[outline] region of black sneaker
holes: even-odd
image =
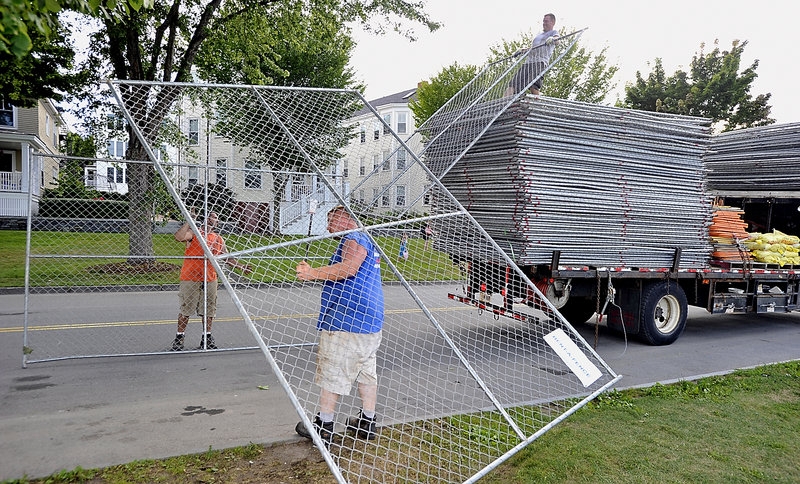
[[[313,423],[314,428],[320,436],[323,442],[327,447],[333,440],[334,421],[323,423],[320,418],[318,413],[314,418]],[[302,421],[299,421],[295,428],[296,433],[305,438],[312,439],[312,435],[308,431],[306,427]]]
[[[184,335],[176,335],[175,339],[174,340],[170,349],[170,351],[182,351],[184,348]]]
[[[217,349],[213,336],[209,333],[202,335],[201,339],[199,349]]]
[[[346,420],[346,430],[350,433],[354,433],[360,438],[370,440],[374,440],[376,437],[376,417],[368,418],[363,415],[363,411],[360,411],[358,416],[350,417]]]

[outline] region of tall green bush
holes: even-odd
[[[128,212],[128,202],[117,200],[91,199],[57,198],[47,198],[40,201],[39,217],[56,218],[75,218],[98,219],[126,219]]]

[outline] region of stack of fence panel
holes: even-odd
[[[708,189],[721,192],[740,191],[800,191],[800,123],[775,125],[738,130],[719,134],[712,138],[711,149],[706,158],[706,165],[709,170],[708,181]]]
[[[550,262],[554,250],[561,250],[561,264],[600,267],[671,268],[677,247],[681,249],[680,268],[706,267],[711,251],[708,230],[712,220],[712,199],[706,194],[703,156],[709,147],[710,121],[706,119],[631,110],[557,99],[529,96],[511,106],[442,180],[446,186],[500,245],[521,265]],[[451,136],[458,136],[458,130],[453,128]]]

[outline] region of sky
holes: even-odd
[[[417,27],[418,41],[411,42],[393,31],[380,36],[353,29],[357,43],[351,62],[359,79],[366,84],[366,97],[370,100],[414,87],[421,81],[433,77],[444,67],[456,62],[481,65],[488,55],[490,47],[518,37],[521,32],[541,31],[543,14],[552,13],[557,17],[556,28],[563,33],[587,27],[580,44],[597,53],[607,46],[608,63],[620,66],[614,80],[618,85],[605,101],[610,104],[623,95],[625,83],[634,81],[637,70],[644,76],[650,73],[653,60],[660,57],[668,76],[678,69],[687,70],[694,54],[699,51],[701,43],[706,43],[706,52],[712,50],[714,41],[718,39],[721,50],[729,50],[733,40],[748,41],[742,57],[742,69],[758,59],[757,78],[752,86],[751,95],[771,93],[772,117],[779,123],[800,122],[800,64],[798,22],[800,15],[800,2],[781,0],[765,0],[758,2],[705,0],[658,2],[638,0],[604,1],[570,0],[550,3],[515,0],[426,0],[425,12],[444,26],[431,34]]]

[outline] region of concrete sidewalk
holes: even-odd
[[[298,416],[258,350],[226,353],[76,360],[35,364],[24,370],[18,364],[10,369],[5,354],[0,385],[3,400],[0,409],[0,479],[45,476],[62,469],[102,467],[140,459],[165,457],[256,443],[269,443],[301,439],[293,432]]]

